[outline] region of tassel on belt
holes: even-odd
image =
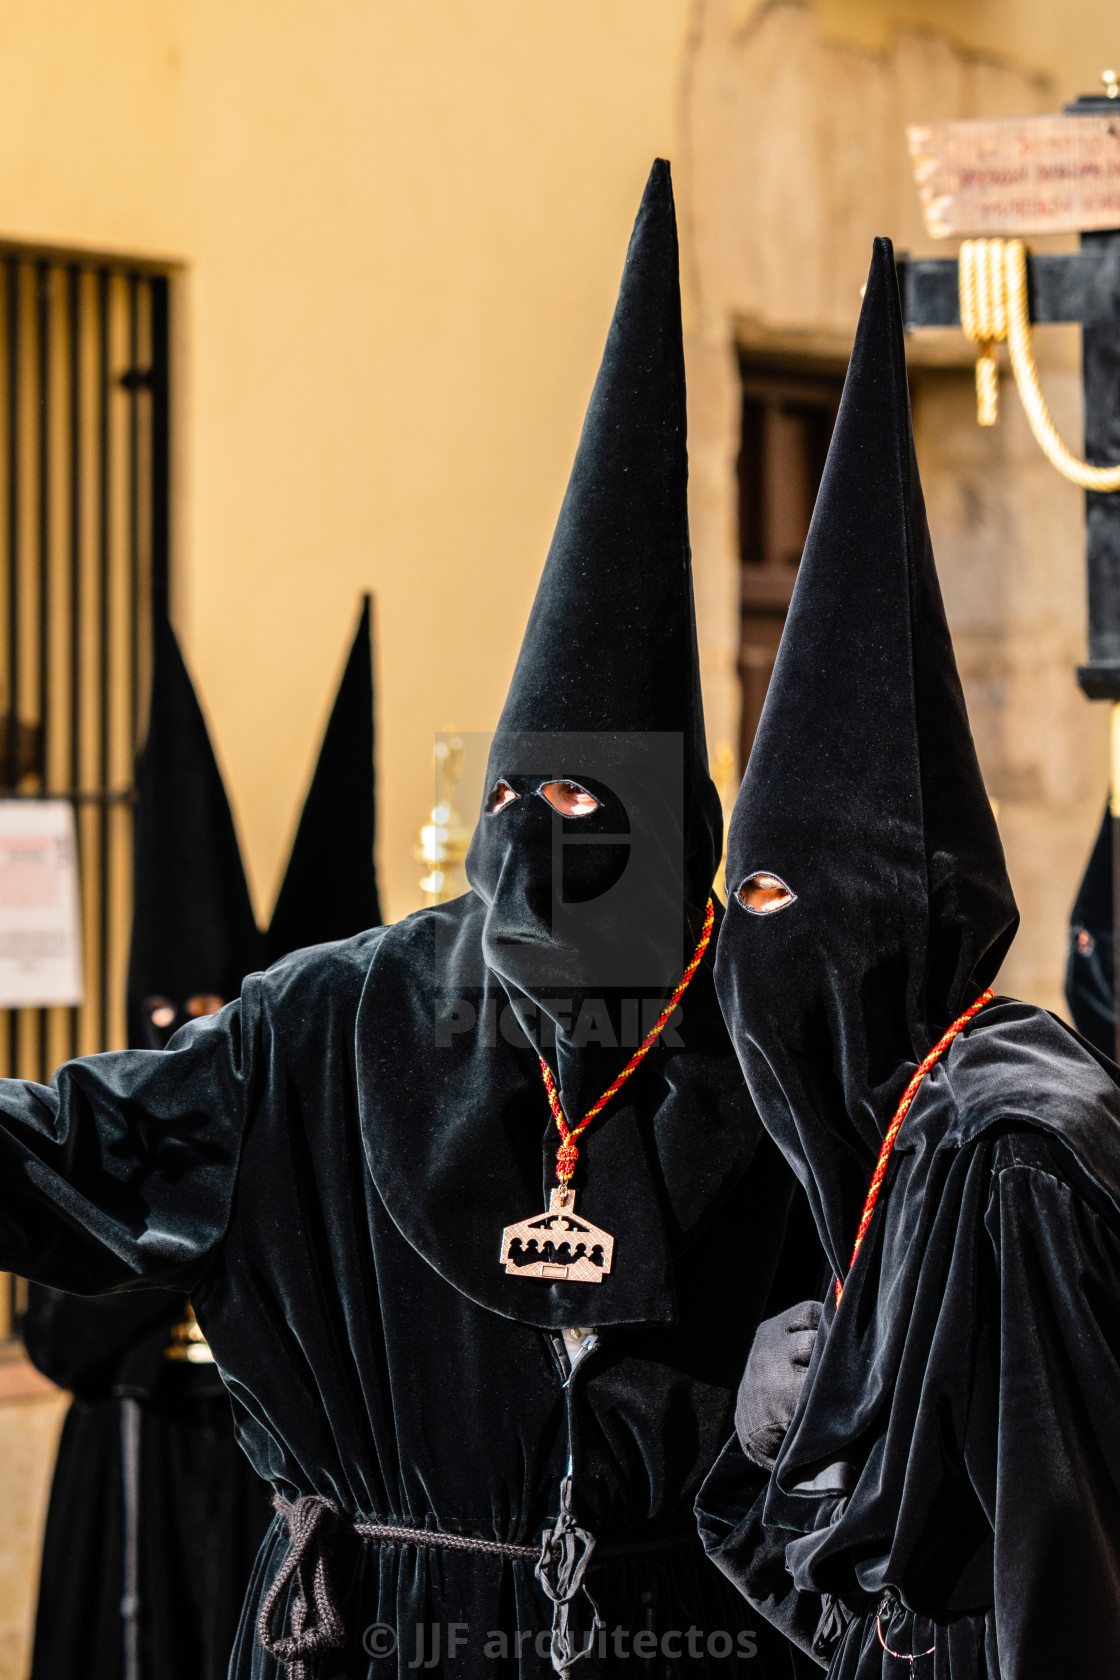
[[[634,1556],[677,1548],[697,1541],[695,1532],[644,1542],[598,1545],[594,1536],[573,1521],[569,1478],[563,1478],[560,1511],[554,1527],[544,1529],[540,1546],[521,1545],[426,1529],[351,1521],[329,1497],[308,1494],[291,1503],[276,1493],[272,1504],[288,1525],[289,1553],[261,1602],[256,1632],[262,1648],[286,1669],[288,1680],[310,1680],[309,1665],[321,1651],[344,1646],[346,1634],[330,1580],[328,1558],[339,1529],[345,1529],[364,1539],[512,1559],[535,1564],[535,1576],[554,1607],[551,1646],[552,1667],[562,1676],[591,1651],[601,1624],[598,1608],[583,1582],[594,1551],[601,1557]],[[583,1648],[572,1646],[568,1627],[572,1602],[581,1591],[591,1605],[594,1622]],[[274,1633],[272,1625],[277,1605],[289,1583],[293,1584],[286,1632]]]

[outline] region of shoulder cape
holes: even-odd
[[[684,1049],[655,1048],[580,1140],[577,1210],[615,1237],[614,1268],[599,1284],[548,1283],[506,1275],[498,1262],[502,1229],[547,1207],[558,1144],[535,1053],[517,1032],[504,991],[481,963],[481,934],[485,906],[470,893],[448,905],[417,913],[385,930],[375,949],[358,1013],[356,1043],[362,1133],[370,1174],[392,1218],[413,1248],[458,1291],[490,1310],[539,1327],[674,1322],[673,1259],[697,1237],[745,1172],[761,1136],[761,1125],[745,1086],[716,1001],[708,957],[689,986],[678,1031]]]
[[[1063,1145],[1070,1181],[1120,1226],[1120,1071],[1057,1018],[1036,1006],[1001,998],[988,1005],[925,1079],[898,1137],[882,1195],[853,1270],[845,1280],[843,1309],[836,1315],[831,1292],[802,1402],[779,1459],[766,1515],[805,1532],[816,1528],[818,1500],[847,1493],[857,1480],[870,1446],[891,1406],[909,1334],[921,1316],[917,1295],[933,1287],[928,1252],[955,1230],[946,1250],[946,1267],[983,1213],[954,1203],[966,1180],[953,1164],[995,1132],[1040,1131]],[[815,1402],[812,1382],[822,1362],[828,1366]]]

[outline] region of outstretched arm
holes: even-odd
[[[226,1231],[249,1100],[257,1013],[255,981],[249,980],[241,1000],[180,1031],[166,1050],[108,1053],[63,1064],[49,1086],[0,1079],[0,1268],[73,1293],[92,1294],[145,1285],[192,1289]]]

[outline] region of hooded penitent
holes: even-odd
[[[717,985],[745,1073],[768,1129],[805,1177],[821,1236],[838,1276],[846,1266],[869,1179],[895,1105],[913,1069],[952,1021],[994,976],[1018,922],[999,837],[976,759],[935,571],[914,451],[896,284],[889,243],[878,242],[844,393],[767,700],[729,830],[728,893],[759,871],[779,877],[796,899],[789,908],[759,916],[733,902],[720,939]]]
[[[154,624],[152,685],[148,732],[137,775],[138,795],[134,837],[134,914],[128,984],[128,1034],[133,1045],[160,1048],[185,1021],[209,1014],[239,993],[243,975],[263,965],[264,949],[253,911],[232,816],[201,709],[170,622],[158,611]]]
[[[1115,1039],[1113,889],[1113,820],[1107,807],[1071,913],[1069,953],[1065,984],[1066,1001],[1075,1025],[1087,1040],[1109,1057],[1116,1055]]]
[[[266,937],[266,959],[270,964],[293,950],[335,939],[346,938],[382,923],[373,860],[375,817],[373,704],[370,599],[366,596],[302,813],[285,875]]]
[[[571,1109],[588,1106],[616,1071],[627,1034],[624,999],[659,999],[672,988],[698,938],[721,847],[723,817],[708,769],[697,651],[688,530],[685,386],[676,231],[668,165],[655,166],[637,219],[613,319],[559,519],[489,757],[488,794],[467,861],[468,878],[486,907],[482,943],[486,966],[502,983],[534,1044],[555,1046],[562,1092]],[[541,792],[560,781],[572,781],[598,801],[597,808],[566,818]],[[504,783],[516,797],[495,809],[494,791]]]
[[[223,1680],[246,1586],[269,1515],[268,1490],[236,1446],[230,1402],[214,1364],[168,1358],[175,1325],[185,1320],[186,1297],[159,1291],[87,1299],[32,1284],[23,1335],[36,1367],[75,1396],[63,1425],[45,1532],[31,1680]],[[261,948],[226,794],[196,696],[171,626],[157,609],[148,735],[139,768],[134,857],[134,920],[128,996],[129,1033],[136,1047],[160,1049],[184,1022],[210,1015],[240,991],[242,975],[260,964]]]
[[[36,1366],[76,1396],[63,1428],[45,1536],[32,1680],[197,1680],[224,1680],[251,1565],[270,1517],[268,1489],[236,1444],[229,1400],[214,1363],[166,1357],[187,1306],[184,1296],[151,1291],[87,1299],[32,1285],[24,1336]],[[157,615],[149,728],[138,776],[129,1020],[135,1043],[160,1049],[185,1022],[205,1017],[240,992],[243,975],[296,947],[350,936],[380,921],[373,861],[374,784],[369,599],[362,610],[268,935],[257,933],[229,806],[199,705],[172,628]],[[122,1602],[135,1599],[136,1665],[129,1666]],[[135,1594],[124,1588],[130,1532],[137,1573]]]
[[[912,1654],[915,1675],[1040,1680],[1068,1664],[1096,1679],[1109,1673],[1120,1606],[1120,1460],[1111,1446],[1120,1424],[1113,1327],[1120,1316],[1120,1108],[1112,1077],[1052,1015],[1005,999],[987,1002],[927,1072],[903,1119],[857,1259],[852,1246],[885,1134],[916,1067],[993,978],[1017,924],[1000,843],[976,761],[934,568],[913,447],[899,302],[889,241],[877,241],[836,429],[762,720],[731,824],[728,851],[729,910],[720,935],[716,988],[762,1120],[806,1186],[843,1298],[829,1294],[801,1400],[770,1480],[731,1441],[704,1487],[697,1507],[707,1549],[755,1605],[847,1680],[892,1676]]]
[[[683,999],[683,1018],[582,1138],[575,1184],[582,1212],[603,1230],[630,1234],[589,1302],[585,1285],[559,1280],[549,1286],[507,1273],[494,1264],[495,1240],[505,1226],[547,1208],[560,1141],[542,1088],[537,1049],[555,1069],[563,1111],[574,1125],[609,1085],[651,1025],[697,944],[720,850],[721,810],[707,767],[694,621],[688,529],[684,374],[675,216],[668,165],[658,163],[651,173],[631,239],[617,303],[561,512],[489,757],[487,792],[466,863],[473,894],[436,916],[434,930],[404,926],[391,944],[421,938],[442,1053],[401,1063],[391,1039],[370,1047],[369,1076],[402,1088],[372,1169],[404,1233],[441,1273],[485,1306],[540,1325],[668,1321],[674,1315],[671,1247],[689,1243],[745,1167],[756,1145],[757,1123],[723,1042],[708,956]],[[399,1010],[402,988],[387,953],[373,965],[366,999]]]
[[[149,730],[139,767],[135,839],[134,914],[128,997],[130,1036],[135,1044],[161,1048],[184,1021],[209,1013],[238,993],[244,975],[303,947],[350,936],[381,923],[374,860],[373,700],[369,597],[365,598],[269,927],[263,936],[257,927],[230,808],[199,703],[173,631],[165,617],[157,617]]]
[[[559,1253],[534,1273],[502,1258],[506,1228],[542,1216],[557,1182],[558,1140],[535,1043],[551,1061],[572,1123],[607,1090],[693,960],[719,851],[719,812],[705,765],[687,544],[684,409],[676,234],[668,165],[656,163],[641,204],[600,376],[493,757],[487,803],[469,865],[473,891],[353,939],[298,952],[246,981],[236,1004],[184,1028],[164,1055],[129,1055],[63,1069],[52,1092],[0,1084],[0,1264],[52,1282],[186,1287],[237,1407],[242,1445],[284,1499],[260,1560],[231,1672],[257,1680],[378,1674],[408,1680],[420,1668],[471,1680],[569,1673],[602,1613],[586,1673],[788,1676],[789,1660],[701,1552],[691,1512],[701,1480],[731,1426],[737,1380],[774,1283],[793,1192],[791,1174],[761,1130],[715,998],[710,946],[690,979],[679,1013],[579,1138],[575,1213],[614,1238],[613,1263],[574,1277]]]

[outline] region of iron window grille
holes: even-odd
[[[125,1041],[125,986],[131,918],[131,852],[135,754],[146,709],[152,601],[167,592],[169,537],[169,272],[142,261],[0,243],[0,798],[65,798],[73,804],[78,845],[85,994],[80,1007],[0,1009],[0,1074],[45,1079],[68,1056],[121,1046]],[[0,1340],[18,1328],[24,1285],[0,1276]]]

